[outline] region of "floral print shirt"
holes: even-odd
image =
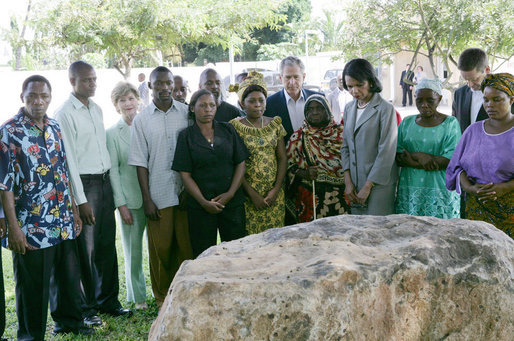
[[[55,120],[45,117],[43,131],[30,118],[25,115],[23,107],[15,116],[0,127],[0,190],[14,192],[15,210],[19,224],[29,244],[41,249],[56,245],[65,240],[76,238],[69,186],[68,172],[60,127]],[[6,246],[7,238],[1,243]]]

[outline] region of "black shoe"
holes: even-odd
[[[121,307],[119,308],[114,310],[106,311],[104,313],[111,316],[116,317],[130,317],[134,314],[133,313],[131,310],[122,308]]]
[[[85,317],[84,320],[84,324],[89,327],[100,326],[102,325],[102,321],[100,317],[96,315],[92,315],[94,316]]]
[[[53,335],[66,334],[72,333],[75,335],[82,335],[87,336],[95,334],[95,330],[93,328],[86,326],[80,326],[82,327],[74,328],[54,329],[52,332]]]

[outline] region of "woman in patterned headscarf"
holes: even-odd
[[[486,221],[494,225],[514,239],[514,164],[513,160],[514,150],[514,115],[511,110],[514,102],[514,76],[508,73],[488,74],[483,81],[481,86],[484,96],[484,106],[489,118],[483,121],[477,122],[467,128],[457,146],[446,172],[446,185],[449,190],[456,190],[459,194],[463,190],[468,193],[466,197],[466,219]]]
[[[240,106],[246,113],[245,117],[233,119],[230,122],[239,134],[250,152],[250,156],[246,164],[246,170],[242,185],[246,195],[245,207],[246,221],[246,229],[249,234],[259,233],[269,228],[280,227],[284,226],[285,211],[283,181],[285,176],[287,163],[283,138],[286,134],[280,117],[271,118],[263,116],[266,106],[267,89],[262,74],[252,70],[239,86],[231,86],[229,90],[237,92]]]
[[[332,216],[348,213],[349,208],[344,195],[345,188],[341,157],[341,149],[343,141],[343,126],[335,123],[328,103],[325,97],[318,95],[312,95],[307,100],[304,107],[305,119],[304,125],[291,136],[287,146],[289,187],[287,203],[287,208],[299,222],[307,222],[317,218]]]
[[[461,135],[459,124],[455,117],[442,114],[436,110],[442,98],[442,86],[439,79],[430,79],[424,78],[416,85],[416,104],[419,114],[406,117],[400,124],[398,128],[398,135],[396,160],[401,169],[395,206],[397,213],[409,214],[419,216],[432,216],[442,218],[460,218],[460,198],[458,194],[448,191],[445,186],[445,171]]]

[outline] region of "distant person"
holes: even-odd
[[[442,85],[440,79],[432,79],[424,78],[416,85],[416,104],[419,114],[406,117],[398,127],[398,136],[396,160],[401,169],[397,192],[396,207],[396,213],[420,216],[431,216],[448,219],[460,217],[460,199],[459,195],[446,189],[445,182],[446,169],[461,135],[459,124],[455,117],[444,115],[436,110],[442,98]]]
[[[141,102],[139,107],[139,111],[143,111],[141,110],[150,103],[150,99],[148,83],[145,81],[146,77],[144,73],[140,73],[138,76],[138,80],[140,84],[138,87],[139,95],[140,93]]]
[[[400,86],[402,89],[402,106],[406,108],[407,98],[408,96],[409,102],[409,106],[412,106],[413,103],[412,94],[413,85],[411,83],[413,82],[414,74],[413,72],[409,70],[410,66],[410,64],[406,64],[406,69],[402,72],[400,80]]]
[[[200,89],[192,95],[189,107],[190,112],[194,115],[194,124],[181,131],[178,140],[172,165],[174,171],[179,172],[185,187],[189,195],[187,203],[189,230],[193,252],[195,258],[208,248],[216,244],[218,231],[222,242],[241,238],[247,235],[245,228],[244,196],[241,186],[245,171],[245,161],[248,157],[248,150],[232,125],[224,122],[215,121],[216,107],[216,97],[209,91],[205,89]]]
[[[146,296],[146,287],[143,269],[143,236],[146,226],[146,218],[144,213],[142,196],[137,177],[136,167],[128,165],[128,156],[130,148],[131,128],[133,120],[137,114],[140,100],[139,94],[135,86],[127,82],[119,82],[111,92],[111,99],[117,113],[121,115],[120,121],[106,131],[106,140],[111,162],[111,169],[109,174],[112,186],[115,207],[117,207],[121,223],[121,234],[123,246],[127,295],[127,301],[135,303],[135,309],[147,309]]]
[[[186,101],[187,97],[188,89],[188,82],[178,75],[174,75],[174,87],[172,93],[173,99],[179,102],[187,105]]]
[[[300,128],[304,121],[304,109],[305,103],[308,97],[314,94],[323,94],[302,88],[306,76],[304,63],[297,57],[290,56],[283,59],[280,64],[280,79],[284,88],[276,93],[267,98],[266,110],[263,116],[273,117],[277,116],[281,117],[283,126],[287,133],[283,140],[287,142],[294,131]]]
[[[235,76],[235,84],[241,84],[248,76],[248,72],[241,72]]]
[[[250,156],[246,162],[246,170],[242,185],[246,196],[245,204],[246,224],[246,229],[249,234],[259,233],[271,228],[284,226],[285,206],[283,185],[287,166],[287,160],[283,138],[286,133],[282,126],[280,117],[269,118],[263,116],[266,105],[267,87],[262,74],[256,71],[251,71],[247,77],[238,87],[239,102],[247,115],[243,118],[234,119],[230,122],[239,134],[250,152]]]
[[[82,233],[77,240],[81,270],[81,278],[84,297],[83,310],[86,325],[100,326],[103,322],[97,313],[101,312],[114,316],[132,316],[132,311],[122,308],[118,299],[119,289],[118,267],[116,249],[116,223],[114,214],[115,210],[109,174],[111,163],[106,144],[106,135],[104,126],[102,109],[90,98],[95,95],[97,78],[94,68],[86,62],[76,61],[69,66],[69,76],[72,92],[67,100],[56,112],[55,116],[61,127],[67,154],[67,161],[72,181],[71,185],[76,202],[79,206],[80,216],[84,225]]]
[[[366,59],[353,59],[345,65],[343,73],[343,87],[354,97],[353,101],[347,104],[344,110],[344,118],[342,154],[342,162],[345,180],[345,193],[351,204],[351,214],[364,215],[386,215],[394,213],[394,206],[397,178],[397,167],[395,162],[397,139],[397,121],[394,107],[380,96],[382,86],[372,65]]]
[[[24,105],[15,116],[6,122],[0,129],[0,192],[8,227],[7,239],[4,243],[12,252],[15,283],[16,307],[18,325],[17,340],[44,340],[46,329],[48,306],[50,300],[50,311],[55,323],[53,334],[62,334],[69,333],[87,335],[94,334],[94,329],[85,326],[81,308],[80,271],[76,240],[81,234],[82,225],[70,187],[70,176],[66,162],[68,155],[62,139],[60,126],[55,120],[48,118],[46,112],[51,101],[51,85],[47,79],[36,74],[23,81],[21,99]]]
[[[241,72],[235,76],[235,84],[229,86],[229,92],[237,92],[236,87],[237,86],[243,82],[248,76],[248,72]],[[235,105],[238,109],[243,110],[239,101],[239,99],[236,99],[236,105]]]
[[[216,102],[217,108],[216,113],[215,120],[219,122],[228,122],[233,119],[242,116],[242,112],[236,107],[232,105],[227,102],[222,100],[222,83],[221,78],[217,71],[211,68],[207,68],[201,73],[200,78],[199,85],[199,89],[205,89],[209,91],[214,95]]]
[[[417,70],[416,74],[415,75],[414,81],[417,83],[419,83],[422,79],[427,78],[427,76],[422,66],[417,66],[416,70]]]
[[[458,194],[463,191],[467,192],[466,199],[465,215],[467,219],[484,221],[492,224],[512,238],[514,238],[514,138],[514,115],[511,108],[514,103],[514,77],[511,73],[486,74],[481,86],[483,93],[483,106],[488,114],[489,118],[472,124],[465,130],[454,152],[446,172],[446,185],[449,190],[456,190]]]
[[[189,238],[187,213],[179,207],[182,182],[179,174],[171,169],[179,132],[185,129],[188,125],[188,115],[187,106],[173,99],[172,94],[174,84],[173,75],[167,67],[159,66],[150,73],[150,88],[152,92],[153,100],[144,110],[135,117],[132,124],[130,150],[128,164],[136,167],[138,180],[143,199],[144,212],[147,218],[147,231],[149,250],[150,274],[153,293],[158,307],[161,307],[168,293],[169,287],[182,262],[193,257]]]
[[[342,78],[342,74],[337,76],[337,85],[335,89],[326,97],[329,102],[331,107],[331,112],[334,120],[336,124],[342,124],[342,114],[343,114],[342,110],[346,104],[349,100],[349,94],[344,90],[343,85]]]

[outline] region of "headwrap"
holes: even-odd
[[[422,78],[416,85],[416,90],[425,89],[429,89],[435,92],[440,95],[442,95],[442,83],[438,78],[434,79]]]
[[[318,95],[311,95],[306,101],[304,109],[304,113],[306,113],[309,102],[316,101],[322,104],[330,118],[329,123],[324,127],[313,127],[305,120],[302,127],[292,134],[287,145],[288,169],[289,173],[294,173],[298,168],[305,169],[310,166],[318,166],[318,177],[317,181],[335,184],[340,184],[344,183],[341,157],[341,151],[343,140],[343,126],[335,123],[333,119],[329,104],[324,96]]]
[[[495,74],[488,74],[484,79],[481,85],[482,93],[486,87],[491,87],[497,90],[504,92],[509,96],[514,96],[514,76],[509,73],[499,73]]]
[[[313,94],[307,98],[304,108],[304,116],[306,121],[307,119],[307,111],[308,107],[311,102],[315,101],[321,104],[325,109],[325,110],[329,117],[330,122],[331,121],[333,120],[333,116],[331,110],[330,105],[328,101],[325,96],[320,95],[316,94]]]
[[[267,96],[267,87],[264,78],[263,74],[256,71],[250,71],[248,75],[240,84],[230,85],[229,88],[229,92],[237,92],[238,97],[240,102],[242,103],[242,98],[245,91],[248,87],[252,85],[256,85],[260,87],[264,90],[266,98]]]

